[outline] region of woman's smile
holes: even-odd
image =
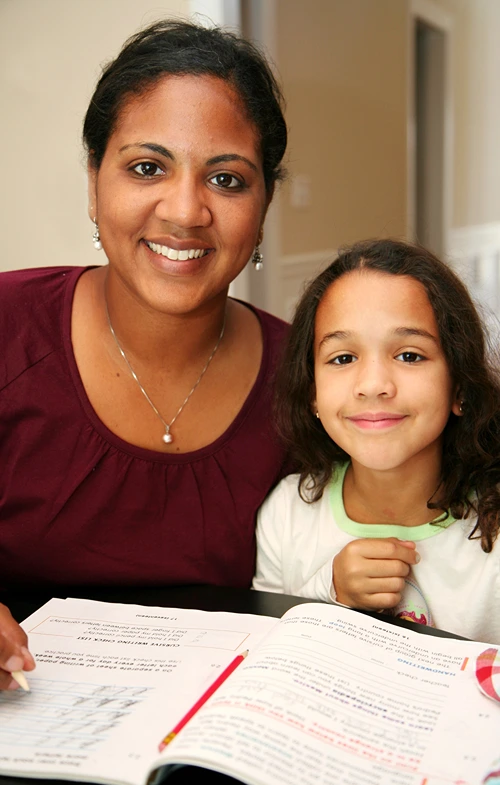
[[[157,271],[166,275],[183,277],[187,277],[199,275],[205,268],[208,260],[207,258],[209,254],[213,254],[213,249],[193,248],[192,246],[186,249],[179,250],[168,245],[155,244],[144,242],[143,244],[147,254],[149,263]]]

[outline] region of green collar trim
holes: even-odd
[[[343,486],[345,475],[349,464],[348,462],[335,468],[329,487],[330,503],[334,518],[339,528],[354,537],[359,538],[382,538],[395,537],[399,539],[416,542],[433,537],[441,533],[457,520],[449,513],[445,519],[441,520],[443,516],[439,516],[431,522],[416,526],[406,526],[395,524],[364,524],[353,521],[346,514],[343,501]]]

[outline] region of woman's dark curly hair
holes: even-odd
[[[131,96],[146,93],[162,78],[169,75],[205,75],[217,77],[231,85],[239,96],[250,120],[255,126],[259,134],[266,191],[271,194],[275,183],[284,176],[281,163],[287,144],[287,129],[282,110],[284,103],[282,93],[264,57],[252,43],[220,28],[206,28],[186,21],[164,20],[151,25],[127,40],[117,58],[105,67],[90,102],[84,122],[83,141],[91,164],[96,170],[100,167],[109,139],[116,127],[120,112]]]
[[[464,403],[463,416],[458,417],[451,413],[443,434],[442,482],[428,504],[429,509],[448,510],[458,520],[477,513],[478,521],[471,534],[480,537],[483,550],[490,553],[499,530],[500,520],[500,383],[498,371],[487,360],[485,329],[466,288],[450,268],[425,248],[390,239],[361,242],[345,250],[308,286],[297,307],[285,353],[277,377],[275,412],[278,428],[300,472],[299,492],[305,501],[318,501],[330,479],[334,465],[350,457],[332,440],[312,413],[311,402],[314,398],[314,333],[317,308],[329,287],[342,276],[354,270],[366,269],[392,275],[410,276],[424,285],[437,322],[441,344],[452,378]]]

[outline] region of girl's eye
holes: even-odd
[[[419,362],[425,359],[423,356],[417,353],[406,351],[408,352],[403,352],[397,355],[395,359],[400,360],[405,363],[409,363],[411,364]]]
[[[233,190],[234,189],[243,188],[243,183],[239,179],[232,175],[227,173],[220,173],[211,178],[210,182],[220,188]]]
[[[141,176],[146,178],[150,178],[158,176],[164,173],[162,169],[156,164],[151,162],[144,161],[136,165],[132,169],[132,171]]]
[[[329,364],[344,365],[352,364],[356,361],[356,357],[351,354],[343,354],[332,358],[329,362]]]

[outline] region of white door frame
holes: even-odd
[[[420,20],[443,33],[446,39],[445,56],[445,78],[444,93],[445,97],[444,116],[443,202],[442,208],[443,222],[443,239],[444,249],[448,254],[449,238],[453,217],[453,129],[454,123],[452,69],[453,35],[453,21],[452,16],[431,0],[410,0],[408,17],[407,120],[407,236],[411,239],[415,238],[416,200],[416,132],[415,95],[415,29],[417,21]]]

